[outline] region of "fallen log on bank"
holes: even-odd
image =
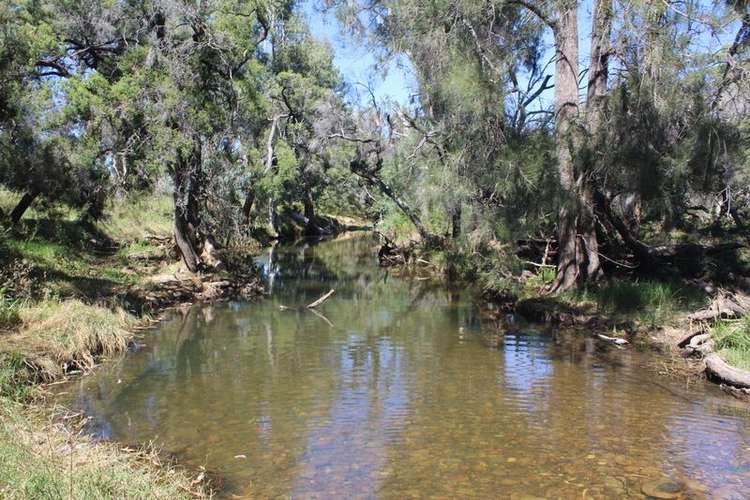
[[[744,389],[750,389],[750,372],[733,367],[728,364],[716,353],[710,353],[705,356],[706,371],[709,377],[732,386]]]
[[[723,318],[736,318],[744,316],[750,308],[750,300],[747,296],[720,291],[712,302],[708,308],[689,315],[689,319],[695,321],[702,321],[717,320]]]
[[[678,343],[678,347],[683,348],[687,356],[698,355],[704,360],[706,374],[709,379],[746,392],[750,387],[750,372],[730,366],[719,354],[714,351],[715,343],[711,333],[704,328],[687,336]],[[689,320],[700,321],[704,324],[708,321],[715,321],[724,318],[738,318],[747,314],[750,309],[750,298],[743,294],[733,293],[721,290],[708,308],[690,315]]]
[[[710,333],[703,333],[691,337],[688,343],[684,347],[689,355],[694,354],[698,354],[705,356],[713,352],[714,343]]]

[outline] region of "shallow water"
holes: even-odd
[[[529,326],[502,326],[481,317],[468,292],[452,292],[428,280],[400,278],[376,266],[376,244],[369,236],[270,251],[260,260],[273,292],[269,299],[256,304],[240,303],[193,307],[143,338],[144,347],[67,388],[61,400],[91,415],[90,430],[99,436],[128,443],[154,441],[189,465],[202,467],[226,479],[224,495],[261,497],[381,497],[586,498],[639,497],[644,483],[666,478],[685,484],[682,498],[750,498],[750,412],[706,383],[687,388],[655,374],[653,356],[603,345],[583,335],[558,332],[537,333]],[[303,307],[331,288],[337,291],[315,314]]]

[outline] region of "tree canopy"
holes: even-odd
[[[697,235],[726,226],[745,231],[750,173],[748,138],[750,15],[747,1],[628,2],[555,0],[441,1],[326,0],[315,7],[333,12],[354,41],[365,45],[384,62],[404,56],[413,67],[417,93],[408,104],[380,98],[367,85],[349,81],[334,62],[334,48],[312,36],[301,3],[290,0],[14,0],[0,5],[0,184],[22,196],[12,213],[0,215],[16,224],[29,206],[62,204],[81,209],[83,218],[101,218],[108,201],[132,192],[166,190],[174,196],[175,241],[188,268],[194,272],[212,266],[204,248],[241,243],[250,237],[283,238],[293,234],[320,235],[337,230],[330,215],[348,215],[371,220],[393,234],[412,230],[424,240],[470,250],[479,242],[498,242],[519,248],[543,240],[552,243],[558,270],[550,289],[557,291],[599,279],[625,259],[644,270],[657,269],[675,230]]]

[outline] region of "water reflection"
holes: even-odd
[[[692,497],[750,494],[750,418],[707,386],[690,396],[662,379],[656,384],[646,355],[604,347],[589,338],[557,332],[540,334],[523,327],[498,338],[495,326],[482,320],[466,294],[447,290],[431,282],[394,277],[374,264],[375,243],[368,238],[271,249],[259,260],[274,294],[261,304],[236,303],[190,308],[147,338],[145,349],[75,385],[71,402],[93,417],[91,431],[130,443],[154,440],[193,465],[202,465],[228,478],[229,493],[254,496],[337,497],[511,496],[525,494],[554,497],[608,497],[640,494],[642,482],[663,477],[691,481]],[[303,308],[332,287],[337,292],[316,315]]]

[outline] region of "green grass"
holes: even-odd
[[[170,235],[173,229],[173,202],[171,197],[166,195],[152,195],[148,196],[135,196],[115,203],[107,212],[107,216],[97,224],[99,228],[115,240],[122,242],[134,242],[141,241],[150,236],[163,236]]]
[[[146,241],[135,241],[122,245],[118,250],[115,257],[125,260],[131,257],[147,255],[153,251],[153,246]]]
[[[0,331],[8,329],[18,325],[20,322],[19,310],[21,305],[21,300],[8,296],[4,288],[0,288]]]
[[[105,218],[93,225],[78,221],[25,218],[23,224],[0,235],[0,287],[12,288],[12,292],[19,292],[17,276],[11,276],[9,262],[23,262],[32,269],[29,289],[20,294],[38,300],[48,297],[75,297],[87,300],[97,300],[111,293],[112,287],[136,284],[146,274],[153,271],[143,257],[163,256],[164,250],[146,239],[151,236],[165,237],[172,231],[171,198],[164,196],[143,196],[124,199],[111,206]],[[0,301],[0,330],[3,322],[3,313],[9,309]]]
[[[644,323],[652,325],[660,325],[668,322],[680,313],[698,309],[706,304],[708,298],[702,291],[674,282],[648,281],[623,281],[617,280],[597,286],[588,287],[563,294],[562,298],[572,305],[576,305],[591,309],[598,313],[602,313],[616,317],[634,318]]]
[[[42,239],[33,238],[33,239],[14,238],[7,241],[7,246],[13,251],[19,254],[25,259],[38,265],[67,272],[76,273],[84,271],[89,265],[86,260],[77,249],[58,243]]]
[[[162,463],[154,452],[136,452],[123,450],[115,444],[96,443],[46,414],[36,412],[4,398],[0,398],[0,498],[7,499],[52,498],[99,499],[103,498],[174,499],[190,498],[206,496],[201,486],[193,484],[189,475]]]
[[[717,322],[712,328],[711,332],[715,342],[717,352],[730,364],[739,368],[750,370],[750,315],[740,320],[727,320]]]
[[[26,364],[23,356],[19,354],[10,352],[0,352],[0,402],[4,399],[18,402],[30,399],[37,389],[33,385],[36,379],[34,374]]]

